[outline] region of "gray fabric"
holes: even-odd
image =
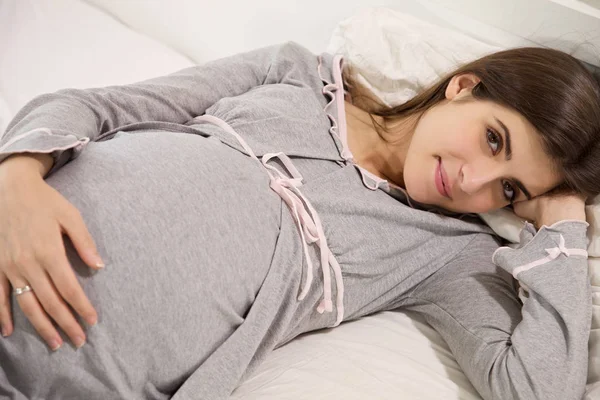
[[[51,354],[16,306],[14,335],[0,341],[0,397],[12,399],[165,399],[225,399],[274,347],[282,345],[301,333],[331,326],[337,313],[316,313],[323,289],[318,248],[311,244],[309,254],[315,266],[315,280],[306,300],[296,300],[307,271],[299,233],[289,209],[271,189],[263,167],[246,155],[233,136],[213,124],[188,124],[196,115],[211,114],[229,123],[259,156],[269,152],[285,152],[305,177],[301,190],[320,215],[329,245],[343,271],[345,320],[355,319],[381,310],[404,309],[422,313],[448,342],[462,368],[485,399],[577,399],[583,394],[587,364],[587,346],[591,317],[591,292],[584,258],[559,256],[556,260],[518,275],[531,290],[522,312],[510,272],[524,263],[545,257],[544,248],[556,247],[557,235],[563,234],[568,248],[585,248],[585,224],[566,223],[542,229],[525,248],[499,250],[495,266],[490,257],[499,244],[489,229],[471,215],[459,219],[410,207],[401,192],[366,189],[359,170],[340,156],[341,142],[330,133],[331,123],[324,109],[329,99],[323,92],[324,83],[333,82],[331,54],[322,54],[324,81],[318,76],[318,57],[292,42],[227,58],[134,85],[84,90],[66,90],[36,98],[16,115],[0,145],[31,131],[0,152],[0,161],[8,155],[29,150],[52,153],[57,163],[46,180],[80,210],[108,267],[92,274],[67,242],[67,253],[84,288],[99,313],[99,325],[88,329],[88,343],[77,351],[68,345]],[[335,104],[328,111],[337,116]]]

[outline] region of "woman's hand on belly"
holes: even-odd
[[[66,256],[62,234],[67,233],[83,261],[91,267],[97,269],[103,266],[93,241],[77,209],[45,182],[35,164],[8,159],[0,165],[0,324],[3,336],[9,336],[13,330],[10,302],[12,290],[24,314],[53,351],[62,345],[62,341],[51,320],[55,321],[78,348],[85,343],[85,333],[69,309],[69,305],[91,326],[97,322],[97,314],[79,284]]]

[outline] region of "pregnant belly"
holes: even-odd
[[[82,154],[47,179],[48,183],[56,189],[80,211],[106,265],[105,269],[93,274],[77,256],[70,242],[66,241],[67,253],[83,287],[99,314],[99,325],[88,329],[88,345],[77,351],[67,348],[56,353],[54,366],[67,374],[81,374],[98,368],[114,375],[108,380],[129,384],[153,381],[167,392],[224,341],[244,319],[269,271],[279,232],[281,200],[269,187],[268,178],[256,161],[215,140],[193,135],[164,132],[149,131],[133,133],[121,133],[111,140],[89,144]],[[65,358],[74,357],[88,365],[75,365]],[[16,311],[16,323],[26,326],[25,319]],[[22,349],[15,349],[15,357],[27,358]],[[28,350],[45,347],[41,341]],[[40,355],[31,354],[32,360]]]

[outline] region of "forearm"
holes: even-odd
[[[497,248],[497,242],[481,234],[443,268],[426,280],[411,293],[411,309],[423,313],[427,321],[440,333],[451,349],[462,369],[485,400],[578,399],[584,391],[588,361],[588,343],[591,319],[591,288],[587,272],[587,260],[583,252],[586,245],[586,224],[582,222],[563,222],[557,225],[542,228],[539,232],[529,223],[521,234],[521,245],[518,249],[500,248],[494,255],[495,264],[491,262],[490,254]],[[513,286],[513,278],[517,278],[526,292],[521,305]]]
[[[240,54],[182,70],[173,74],[129,85],[87,89],[67,89],[35,98],[19,111],[0,140],[0,162],[14,154],[33,153],[52,153],[54,160],[54,169],[78,156],[87,143],[136,123],[152,121],[179,124],[184,124],[204,112],[221,98],[238,96],[257,86],[284,82],[301,61],[309,59],[312,55],[309,51],[294,43],[279,44]]]
[[[50,154],[42,153],[23,153],[10,156],[2,162],[0,164],[0,168],[14,168],[22,170],[25,169],[39,172],[40,176],[45,177],[51,169],[54,162],[53,158]]]
[[[576,392],[579,396],[585,385],[588,351],[588,341],[591,318],[591,288],[589,284],[586,251],[586,223],[570,215],[570,220],[546,226],[535,232],[530,224],[526,229],[532,237],[517,249],[501,248],[494,255],[494,261],[519,281],[526,294],[522,310],[522,320],[512,333],[510,351],[503,355],[503,367],[506,381],[517,375],[527,376],[534,383],[533,392],[540,398],[568,398]]]

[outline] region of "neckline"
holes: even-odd
[[[338,135],[343,147],[342,153],[344,158],[355,166],[359,171],[363,178],[367,178],[373,181],[377,189],[381,186],[390,185],[389,181],[374,174],[357,164],[351,151],[348,144],[347,120],[345,113],[346,109],[343,95],[344,91],[342,72],[344,59],[343,55],[336,55],[333,60],[333,77],[337,90],[335,94],[336,99],[338,126]]]

